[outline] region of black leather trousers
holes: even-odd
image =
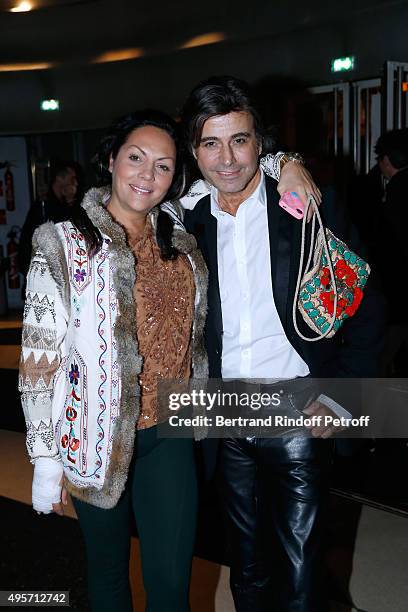
[[[220,460],[220,487],[230,529],[231,551],[231,588],[237,612],[326,612],[327,608],[319,575],[322,568],[321,558],[324,524],[324,511],[328,488],[328,477],[333,445],[332,441],[313,438],[299,435],[279,438],[260,438],[226,439],[222,441]]]

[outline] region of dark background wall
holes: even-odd
[[[253,82],[266,77],[283,76],[308,85],[317,85],[337,81],[345,77],[330,74],[330,60],[334,57],[352,54],[357,57],[357,69],[348,78],[366,78],[380,75],[384,60],[408,61],[408,1],[349,0],[337,1],[250,1],[189,3],[185,0],[170,3],[156,2],[142,8],[135,2],[101,0],[74,6],[40,11],[30,14],[0,14],[0,62],[57,61],[60,67],[49,70],[25,72],[0,72],[0,133],[9,134],[104,127],[115,116],[135,108],[150,105],[177,114],[184,97],[197,81],[215,73],[231,73]],[[96,53],[131,46],[142,47],[147,56],[134,60],[95,65],[88,62]],[[189,49],[178,49],[188,38],[211,31],[224,32],[225,42]],[[61,101],[60,113],[42,113],[39,109],[40,99],[54,97]]]

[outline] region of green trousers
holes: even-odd
[[[129,580],[131,513],[135,516],[140,542],[143,580],[147,598],[146,612],[189,612],[189,586],[196,526],[197,504],[197,484],[192,439],[157,439],[157,426],[138,431],[134,454],[125,491],[115,508],[104,510],[78,500],[73,500],[85,541],[87,559],[88,589],[92,612],[133,612]]]

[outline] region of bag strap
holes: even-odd
[[[310,342],[318,341],[326,337],[332,330],[336,320],[336,316],[338,297],[338,293],[334,270],[327,241],[325,229],[320,215],[319,208],[313,196],[309,194],[307,203],[302,220],[301,249],[298,274],[292,309],[292,316],[294,328],[299,337],[304,340]],[[315,227],[316,217],[319,224],[319,232],[327,262],[334,294],[334,302],[333,315],[329,326],[325,332],[318,332],[317,336],[312,338],[304,336],[300,331],[297,324],[297,306],[302,278],[309,270],[316,239],[315,234]],[[310,208],[313,208],[313,213],[311,237],[309,253],[306,267],[303,274],[303,268],[305,249],[307,216]]]

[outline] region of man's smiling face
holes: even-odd
[[[219,115],[212,117],[205,121],[198,147],[194,151],[200,171],[206,180],[217,188],[220,194],[231,194],[243,192],[258,171],[258,163],[261,147],[256,135],[252,116],[247,112],[232,112],[225,115]]]

